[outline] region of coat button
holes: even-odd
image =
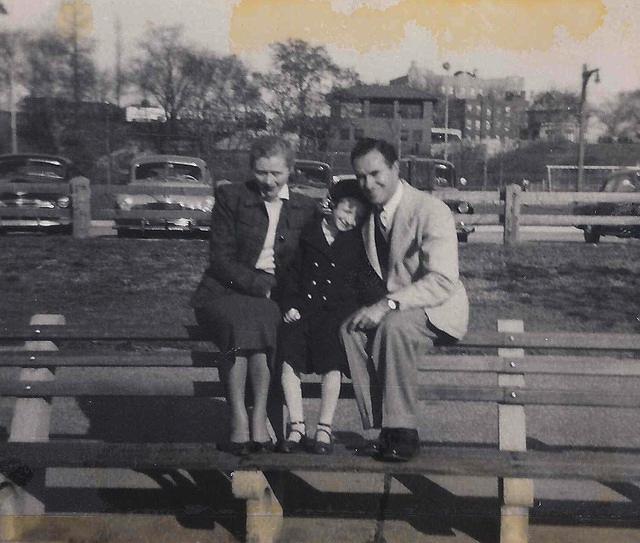
[[[319,267],[319,263],[316,261],[315,260],[313,264],[314,266],[314,267],[318,268]]]
[[[330,263],[330,264],[332,268],[335,268],[336,266],[337,265],[333,262]]]
[[[327,279],[326,282],[328,285],[331,285],[332,283],[330,279]]]
[[[322,298],[322,300],[326,302],[327,301],[327,297],[323,295]]]
[[[309,293],[308,292],[307,297],[310,299],[312,299],[312,295]]]
[[[316,280],[312,280],[312,285],[315,286],[317,285],[317,281]]]
[[[280,235],[278,238],[279,241],[285,241],[286,237],[285,235]]]

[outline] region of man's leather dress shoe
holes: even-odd
[[[416,429],[397,428],[383,428],[380,435],[379,442],[379,451],[374,457],[379,460],[390,462],[404,462],[408,461],[419,453],[420,445],[418,433]]]

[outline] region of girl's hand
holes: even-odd
[[[286,324],[290,324],[296,321],[300,320],[301,316],[299,312],[296,308],[291,308],[284,314],[283,319]]]

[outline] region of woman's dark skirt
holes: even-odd
[[[277,346],[277,335],[281,320],[281,314],[278,304],[271,299],[254,297],[236,293],[231,293],[205,302],[195,309],[195,316],[198,324],[213,341],[223,353],[231,353],[237,351],[263,351],[267,353],[270,363],[273,362],[275,350]]]

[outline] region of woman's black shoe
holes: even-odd
[[[249,447],[250,453],[259,453],[274,452],[274,443],[270,440],[268,440],[264,442],[252,441],[250,442]]]
[[[225,443],[219,443],[217,446],[218,450],[232,454],[236,456],[248,456],[251,452],[251,442],[248,441],[244,442],[234,442],[230,441]]]
[[[287,423],[287,439],[279,442],[276,449],[278,452],[287,454],[301,452],[307,449],[307,439],[304,430],[305,423],[303,421],[299,422]],[[293,433],[301,435],[299,441],[290,439]],[[303,427],[301,429],[293,428],[293,426]]]
[[[313,454],[324,455],[328,455],[332,453],[334,448],[332,431],[330,425],[322,423],[318,423],[316,430],[316,436],[313,443],[312,450]],[[317,436],[319,432],[323,432],[329,436],[329,442],[318,441]]]

